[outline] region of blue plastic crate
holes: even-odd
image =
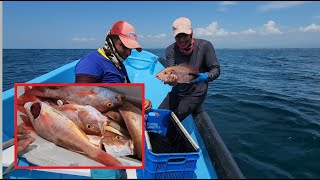
[[[151,173],[146,170],[148,169],[140,169],[138,170],[137,171],[137,175],[138,179],[197,179],[197,177],[194,171],[177,171],[163,172],[159,172]]]
[[[145,169],[137,170],[137,174],[138,178],[152,178],[156,179],[169,178],[194,178],[195,176],[194,172],[196,169],[196,163],[199,158],[200,150],[199,146],[195,143],[189,134],[174,114],[169,110],[156,109],[152,109],[146,117],[145,146]],[[161,152],[161,153],[153,152],[149,136],[150,131],[151,132],[155,133],[174,139],[175,143],[180,150],[184,148],[184,152],[170,153]]]

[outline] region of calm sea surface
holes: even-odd
[[[204,103],[205,107],[226,145],[235,159],[246,178],[320,178],[320,49],[251,49],[247,50],[219,49],[215,51],[221,65],[221,76],[210,85],[208,95]],[[91,49],[79,50],[50,50],[36,49],[34,50],[3,50],[3,91],[10,89],[17,82],[25,82],[79,58],[92,51]],[[164,49],[149,49],[149,51],[159,56],[164,56]]]

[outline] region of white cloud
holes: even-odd
[[[72,38],[72,41],[79,42],[85,42],[94,41],[97,39],[90,37],[91,38],[83,37],[76,37]]]
[[[216,22],[212,22],[212,23],[207,26],[208,27],[202,28],[198,28],[194,29],[194,33],[197,35],[202,36],[224,36],[228,35],[228,32],[225,32],[224,29],[219,29],[218,27],[218,23]]]
[[[302,32],[320,32],[320,25],[317,25],[313,23],[308,26],[306,27],[301,27],[298,29]]]
[[[282,33],[279,29],[274,21],[268,21],[267,23],[263,25],[264,29],[263,28],[263,33],[268,34],[282,34]]]
[[[246,30],[241,32],[241,34],[251,35],[252,34],[256,34],[257,32],[257,31],[250,28],[251,29]]]
[[[206,27],[204,28],[195,28],[194,30],[194,34],[199,37],[218,37],[227,36],[232,35],[230,36],[247,35],[276,35],[283,34],[283,32],[281,32],[274,21],[269,21],[262,26],[263,27],[253,28],[249,28],[246,30],[241,31],[237,32],[229,32],[223,29],[224,28],[219,28],[218,24],[217,22],[213,22]]]
[[[147,38],[154,39],[154,38],[159,39],[164,39],[168,36],[164,33],[160,33],[162,34],[152,35],[138,35],[138,38],[142,38],[143,39]]]
[[[160,38],[165,38],[168,36],[166,34],[162,33],[163,34],[153,35],[149,35],[146,37],[153,38],[157,38],[162,39]]]
[[[219,4],[222,5],[234,5],[238,3],[235,1],[223,1]]]
[[[218,11],[226,11],[227,10],[227,6],[234,5],[236,5],[238,3],[234,1],[223,1],[219,3]]]
[[[306,1],[291,1],[293,2],[287,1],[278,1],[276,2],[271,2],[267,4],[260,6],[258,9],[262,11],[274,10],[290,8],[291,7],[297,6],[307,3]]]

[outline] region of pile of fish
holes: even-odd
[[[18,97],[17,102],[17,109],[25,115],[20,115],[25,127],[45,139],[57,145],[72,151],[84,154],[90,158],[107,166],[123,166],[121,162],[117,159],[118,157],[131,155],[141,160],[142,152],[142,124],[141,107],[139,108],[126,99],[124,95],[111,90],[105,87],[89,86],[32,86],[32,88],[24,86],[24,94]]]

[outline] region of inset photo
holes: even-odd
[[[29,165],[22,165],[15,162],[15,168],[20,169],[53,168],[51,169],[71,168],[73,169],[80,168],[140,169],[143,168],[144,144],[143,130],[144,128],[143,119],[144,110],[142,105],[144,101],[144,84],[15,84],[15,157],[25,158]]]

